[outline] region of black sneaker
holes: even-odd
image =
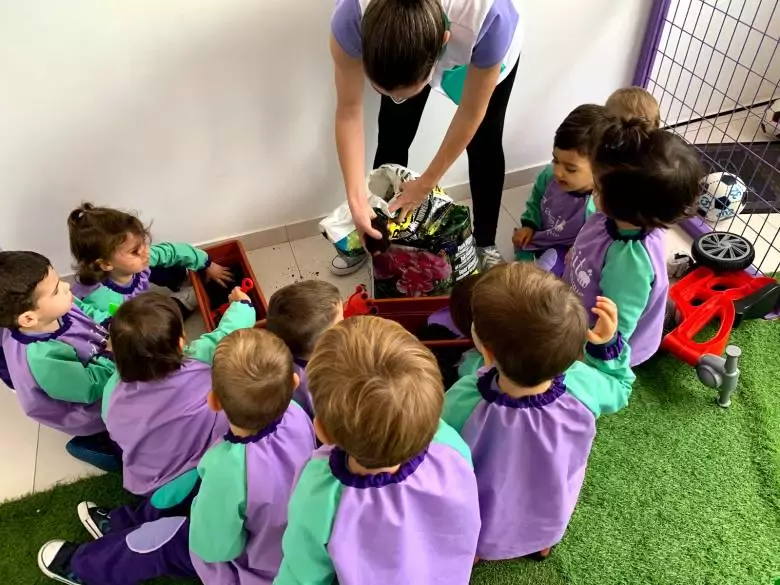
[[[73,555],[78,548],[78,545],[62,540],[53,540],[44,544],[38,552],[38,565],[42,572],[48,577],[56,581],[70,585],[85,585],[83,581],[79,580],[71,571],[70,566],[70,562]]]
[[[77,505],[77,514],[82,524],[94,539],[98,539],[109,533],[111,528],[108,509],[99,507],[94,502],[84,501]]]
[[[75,458],[90,464],[103,471],[110,472],[119,472],[122,468],[122,457],[121,452],[118,447],[110,438],[106,431],[92,435],[86,436],[78,436],[73,438],[66,444],[65,448],[68,453]]]

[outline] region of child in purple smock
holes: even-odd
[[[414,585],[467,585],[472,568],[480,524],[476,483],[467,446],[452,428],[440,420],[443,398],[441,375],[432,353],[398,323],[379,318],[362,316],[346,319],[322,334],[307,368],[315,414],[314,427],[323,445],[302,470],[290,500],[288,527],[283,539],[283,560],[275,585],[321,584],[360,585],[379,583]]]
[[[125,507],[110,512],[90,502],[79,503],[78,511],[83,523],[95,537],[165,515],[185,512],[197,488],[197,465],[206,450],[228,430],[228,422],[224,415],[209,408],[207,397],[212,385],[211,365],[218,342],[232,331],[255,326],[256,313],[247,295],[235,287],[230,296],[231,304],[215,330],[186,345],[181,314],[175,302],[167,295],[152,291],[129,300],[119,308],[111,324],[111,341],[118,372],[107,382],[103,395],[102,414],[111,437],[123,451],[123,486],[131,493],[148,498],[135,510]]]
[[[680,138],[662,130],[647,130],[645,120],[617,121],[606,130],[593,158],[595,184],[594,201],[599,212],[589,218],[575,241],[563,278],[581,298],[586,309],[593,307],[597,296],[604,295],[612,299],[619,308],[619,330],[631,347],[632,366],[643,363],[657,351],[661,342],[669,287],[664,239],[666,227],[684,217],[699,195],[699,180],[705,174],[697,153]]]
[[[448,306],[433,313],[428,317],[426,324],[418,334],[418,338],[423,341],[434,340],[465,339],[470,338],[472,321],[471,308],[471,298],[474,287],[483,274],[479,273],[469,276],[457,282],[453,287],[450,294]],[[479,353],[473,348],[462,353],[455,348],[437,348],[437,357],[446,388],[452,385],[467,372],[475,371],[481,363]]]
[[[289,350],[281,340],[269,332],[256,329],[244,329],[232,333],[221,341],[214,356],[213,387],[207,402],[215,411],[224,410],[231,427],[223,438],[206,452],[197,468],[202,484],[192,506],[191,517],[169,517],[107,535],[91,543],[80,546],[60,540],[47,542],[39,552],[39,565],[45,574],[64,583],[92,585],[132,585],[160,576],[195,576],[208,585],[271,585],[282,561],[282,536],[286,526],[289,497],[295,478],[315,448],[315,435],[310,419],[291,398],[298,379]]]
[[[34,252],[2,251],[0,256],[0,341],[7,365],[9,377],[23,411],[35,421],[75,437],[65,447],[71,455],[105,470],[119,470],[121,463],[118,452],[109,439],[100,414],[100,403],[105,384],[116,370],[107,350],[108,332],[99,323],[108,317],[74,298],[67,283],[61,281],[47,258]]]
[[[150,281],[177,289],[173,296],[185,316],[196,308],[197,302],[192,287],[178,288],[186,278],[186,270],[204,270],[206,277],[226,286],[233,278],[226,268],[210,261],[206,253],[188,244],[161,243],[149,246],[150,235],[148,230],[135,215],[106,207],[96,207],[89,203],[84,203],[70,213],[68,220],[70,247],[76,262],[77,278],[73,288],[75,296],[104,313],[111,314],[124,302],[149,289]],[[153,272],[179,272],[176,282],[158,282]]]
[[[269,300],[267,318],[267,329],[282,339],[293,354],[295,369],[300,381],[292,397],[312,419],[314,415],[311,396],[309,392],[305,368],[318,339],[324,331],[343,319],[343,307],[340,293],[337,287],[324,281],[314,280],[306,280],[287,285],[274,293]]]
[[[574,109],[557,129],[554,137],[553,162],[540,173],[536,180],[521,220],[522,227],[514,231],[513,241],[516,251],[516,260],[534,262],[560,277],[563,273],[566,255],[585,222],[593,188],[593,176],[589,158],[596,145],[596,138],[606,125],[609,117],[603,105],[585,104]]]
[[[459,432],[471,449],[478,486],[482,526],[476,555],[483,560],[501,560],[529,556],[543,559],[563,536],[576,505],[600,415],[615,412],[627,404],[634,376],[628,364],[630,350],[617,330],[617,310],[614,303],[601,296],[593,310],[598,319],[592,331],[588,329],[588,317],[578,298],[564,282],[530,263],[515,263],[491,269],[478,283],[473,298],[473,336],[487,367],[463,378],[446,393],[443,418]]]

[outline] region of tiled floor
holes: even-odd
[[[0,476],[0,500],[18,497],[32,491],[44,490],[59,482],[66,482],[97,472],[93,469],[71,458],[64,452],[65,436],[48,428],[42,427],[26,418],[21,411],[12,392],[0,387],[0,462],[2,469]],[[368,276],[367,267],[349,277],[341,278],[333,277],[327,269],[332,257],[332,248],[320,235],[249,252],[249,256],[260,285],[267,296],[285,285],[301,279],[316,278],[328,280],[338,286],[344,295],[351,294],[357,284],[367,284]],[[498,241],[501,252],[508,258],[512,256],[511,237],[513,228],[517,225],[530,191],[530,185],[505,192],[498,230]],[[669,251],[688,250],[691,243],[683,234],[671,231],[668,239]],[[204,330],[196,315],[187,321],[187,333],[190,340],[196,337]]]
[[[673,131],[681,135],[688,141],[694,144],[710,144],[740,142],[750,142],[761,143],[771,141],[772,137],[765,134],[759,126],[764,112],[764,107],[753,110],[747,110],[726,114],[713,118],[674,127]]]

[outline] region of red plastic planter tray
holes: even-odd
[[[436,297],[402,298],[392,299],[374,299],[373,304],[377,310],[377,315],[397,322],[416,336],[426,323],[429,316],[436,311],[448,306],[450,297],[440,296]],[[460,348],[467,349],[473,347],[473,342],[469,339],[457,339],[455,340],[439,340],[423,341],[424,345],[434,350],[438,348]]]
[[[267,302],[246,255],[244,248],[241,242],[237,240],[229,240],[222,243],[202,249],[208,254],[211,261],[228,268],[233,274],[235,286],[239,286],[243,278],[250,278],[254,283],[254,288],[247,293],[251,300],[257,313],[258,323],[265,320],[267,313]],[[207,331],[214,331],[216,324],[211,312],[226,302],[232,286],[223,290],[214,283],[206,283],[204,273],[191,272],[190,276],[198,302],[200,313]]]

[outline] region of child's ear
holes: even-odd
[[[37,314],[33,311],[26,311],[20,315],[17,319],[17,323],[20,328],[27,328],[35,326],[38,322]]]
[[[495,357],[483,344],[476,333],[475,329],[472,323],[471,336],[476,348],[483,358],[485,367],[491,367],[495,362]]]
[[[179,340],[179,349],[183,354],[186,344],[186,340],[184,336],[181,336]]]
[[[333,443],[329,436],[317,417],[315,416],[313,423],[314,427],[315,433],[320,442],[324,444],[333,444]]]
[[[114,269],[111,263],[101,259],[97,260],[96,263],[97,267],[104,272],[110,272]]]
[[[297,373],[293,373],[293,390],[297,389],[299,387],[300,383],[300,378],[298,374]]]
[[[218,412],[222,411],[222,407],[220,402],[213,390],[210,390],[207,396],[207,403],[210,409],[214,411],[214,412]]]

